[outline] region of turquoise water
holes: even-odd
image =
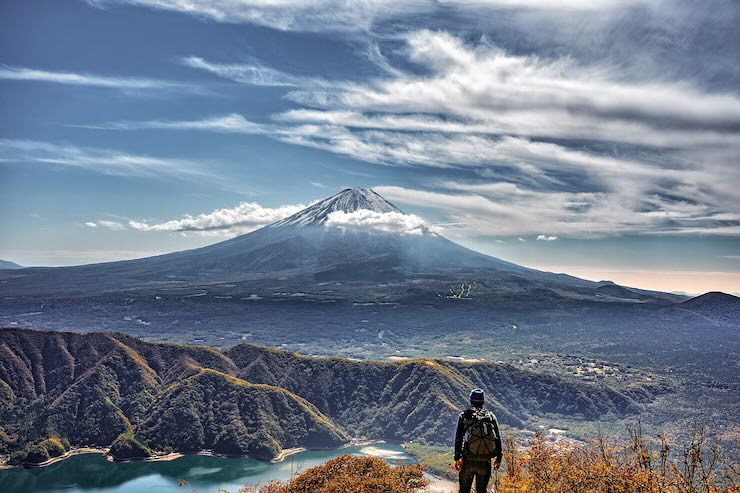
[[[230,458],[199,456],[188,456],[167,462],[111,463],[98,453],[75,456],[47,467],[30,469],[18,468],[0,471],[0,493],[49,493],[53,492],[76,493],[161,493],[176,492],[189,493],[193,490],[203,493],[216,493],[219,488],[235,493],[246,484],[265,484],[273,479],[287,480],[294,473],[320,464],[340,455],[347,454],[379,456],[393,463],[413,461],[399,445],[386,443],[327,451],[307,451],[288,457],[284,462],[273,464],[246,458]],[[178,480],[186,480],[188,484],[178,488]]]

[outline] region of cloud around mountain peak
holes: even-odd
[[[127,223],[133,229],[141,231],[178,232],[192,232],[207,236],[229,236],[248,232],[287,217],[306,208],[303,204],[284,205],[273,208],[265,207],[255,202],[242,202],[235,207],[217,209],[209,213],[202,213],[195,216],[187,215],[182,218],[156,223],[132,220]]]
[[[338,228],[344,230],[351,230],[374,231],[388,233],[397,233],[405,235],[420,235],[432,232],[432,228],[426,225],[425,221],[418,216],[399,212],[380,212],[364,209],[360,209],[350,212],[336,211],[329,214],[324,225],[329,228]]]
[[[375,193],[366,189],[348,189],[332,197],[306,205],[302,204],[288,204],[270,208],[254,202],[242,202],[233,208],[222,208],[196,215],[188,214],[181,218],[158,222],[139,220],[129,220],[127,224],[130,229],[146,232],[167,232],[194,233],[201,236],[226,237],[247,233],[274,223],[298,226],[311,224],[333,229],[370,231],[408,235],[418,235],[437,232],[437,228],[428,224],[417,215],[403,213]],[[322,209],[322,205],[332,203],[337,200],[351,200],[353,195],[365,196],[370,199],[358,206],[342,209],[323,211],[318,216],[314,209]],[[90,227],[108,226],[107,221],[97,220],[85,224]],[[119,229],[124,229],[121,223]]]

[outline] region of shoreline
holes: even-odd
[[[293,448],[283,449],[277,456],[270,460],[270,463],[279,463],[284,461],[288,457],[306,451],[307,449],[303,447],[297,447]]]
[[[87,447],[82,447],[78,448],[74,448],[59,456],[53,457],[46,461],[39,463],[25,463],[14,465],[6,463],[8,462],[0,464],[0,470],[7,469],[11,469],[20,467],[27,468],[37,468],[46,467],[62,461],[71,457],[78,455],[93,454],[106,455],[109,449],[105,448]]]
[[[77,455],[94,454],[103,455],[106,460],[112,463],[157,462],[165,462],[175,460],[187,456],[205,456],[231,458],[243,458],[263,461],[265,460],[245,455],[218,454],[210,450],[203,450],[192,453],[173,452],[166,454],[147,457],[123,459],[116,459],[109,454],[109,448],[86,447],[78,447],[70,450],[61,455],[40,463],[9,464],[5,462],[0,462],[0,471],[18,468],[43,468],[60,462]],[[271,463],[281,463],[288,457],[310,450],[304,447],[296,447],[282,450],[278,455],[265,461]],[[341,450],[356,446],[361,447],[386,443],[385,439],[377,440],[353,440],[339,447],[326,450]],[[442,481],[446,479],[429,473],[429,477]]]
[[[161,455],[153,455],[149,457],[134,458],[124,459],[117,459],[107,454],[106,459],[111,462],[118,463],[146,462],[165,462],[174,460],[185,456],[186,455],[178,452],[172,452],[167,454]]]
[[[363,440],[353,440],[342,446],[338,448],[340,449],[345,448],[349,448],[355,446],[359,447],[363,447],[378,444],[382,444],[387,442],[382,439],[375,440],[369,439],[365,439]]]

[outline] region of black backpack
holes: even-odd
[[[497,445],[498,442],[494,427],[494,416],[489,411],[474,408],[465,413],[464,420],[465,432],[463,442],[463,449],[465,457],[470,460],[487,461],[497,456],[499,452]]]

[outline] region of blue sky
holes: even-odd
[[[450,238],[484,252],[525,265],[648,288],[696,293],[714,289],[740,293],[740,5],[733,1],[640,0],[569,0],[411,1],[121,0],[3,1],[0,22],[0,257],[28,265],[66,265],[137,257],[200,246],[255,229],[345,187],[370,186],[408,213],[416,214]]]

